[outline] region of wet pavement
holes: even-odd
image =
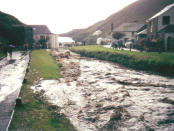
[[[42,92],[39,94],[51,103],[60,107],[60,112],[66,115],[70,120],[75,127],[80,131],[154,131],[152,130],[161,131],[174,131],[174,79],[132,70],[123,67],[109,62],[101,61],[89,58],[80,57],[75,54],[68,59],[62,59],[63,65],[63,73],[64,78],[57,80],[43,80],[37,85],[31,88],[37,93]]]
[[[29,56],[27,55],[21,55],[23,54],[19,52],[15,52],[14,51],[12,60],[9,60],[9,58],[5,58],[0,61],[0,131],[6,131],[7,128],[13,112],[13,109],[15,105],[15,101],[18,96],[20,89],[22,85],[23,77],[24,79],[26,69],[28,64]]]

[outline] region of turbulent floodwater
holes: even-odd
[[[22,81],[23,81],[25,75],[25,71],[27,67],[29,59],[29,56],[27,55],[23,55],[22,53],[18,52],[13,52],[13,58],[11,61],[9,57],[6,59],[5,57],[4,59],[0,61],[0,102],[4,100],[6,96],[7,96],[12,93],[12,92],[17,91],[17,95],[18,94],[22,85]]]
[[[28,64],[29,59],[29,55],[25,55],[20,52],[13,52],[13,58],[11,61],[9,57],[7,59],[5,58],[0,61],[0,131],[6,131],[9,125],[13,112],[16,101],[16,97],[17,98],[21,88],[22,84],[22,82],[24,78]]]
[[[86,58],[82,58],[75,55],[68,59],[64,59],[63,63],[63,67],[64,71],[61,73],[64,75],[64,79],[56,80],[42,80],[39,84],[34,87],[30,87],[36,92],[40,92],[54,105],[61,107],[61,113],[64,113],[71,121],[74,126],[80,131],[96,131],[100,130],[131,131],[144,131],[148,130],[151,131],[155,130],[160,131],[173,131],[174,129],[174,79],[159,76],[136,71],[128,69],[112,63]]]

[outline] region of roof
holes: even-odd
[[[174,33],[174,25],[169,25],[165,27],[158,32],[161,32],[170,33]]]
[[[59,42],[62,43],[71,43],[76,42],[70,37],[58,37]]]
[[[45,25],[30,25],[33,29],[34,34],[51,34],[51,32],[47,26]]]
[[[146,29],[142,30],[142,31],[137,33],[137,35],[143,34],[147,34],[147,29]]]
[[[163,14],[167,11],[174,7],[174,3],[170,5],[169,5],[164,8],[159,12],[153,16],[149,19],[148,18],[147,22],[150,21],[155,18]]]
[[[135,32],[139,30],[140,28],[144,26],[144,24],[136,23],[124,23],[122,24],[118,27],[114,29],[114,31],[119,32]]]

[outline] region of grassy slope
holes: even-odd
[[[121,64],[125,66],[130,67],[136,69],[151,71],[158,73],[161,73],[165,75],[170,75],[174,76],[174,69],[173,71],[174,65],[174,53],[167,53],[167,52],[159,54],[160,53],[154,52],[134,52],[126,51],[116,50],[109,48],[105,48],[101,46],[82,46],[78,47],[73,47],[71,50],[76,52],[84,56],[92,57],[97,58],[103,60],[107,60]]]
[[[33,85],[34,81],[41,79],[39,78],[50,79],[57,79],[61,77],[60,73],[60,69],[59,67],[48,53],[44,50],[40,50],[38,51],[33,51],[31,54],[31,58],[30,71],[26,74],[27,82],[26,84],[23,84],[20,94],[20,97],[22,97],[22,101],[23,103],[22,107],[15,108],[15,112],[10,126],[9,131],[14,131],[18,130],[25,131],[53,131],[59,131],[75,130],[73,126],[71,125],[69,120],[62,116],[61,115],[58,119],[53,116],[52,112],[47,109],[45,105],[34,97],[34,94],[30,88],[31,85]]]

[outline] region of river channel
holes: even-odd
[[[36,86],[30,87],[36,92],[42,92],[42,95],[51,103],[61,108],[59,111],[67,116],[75,127],[80,131],[142,131],[174,131],[174,79],[169,78],[138,71],[126,68],[116,64],[104,61],[88,58],[81,57],[73,53],[70,58],[61,60],[63,64],[63,68],[62,75],[65,77],[58,80],[41,80]]]

